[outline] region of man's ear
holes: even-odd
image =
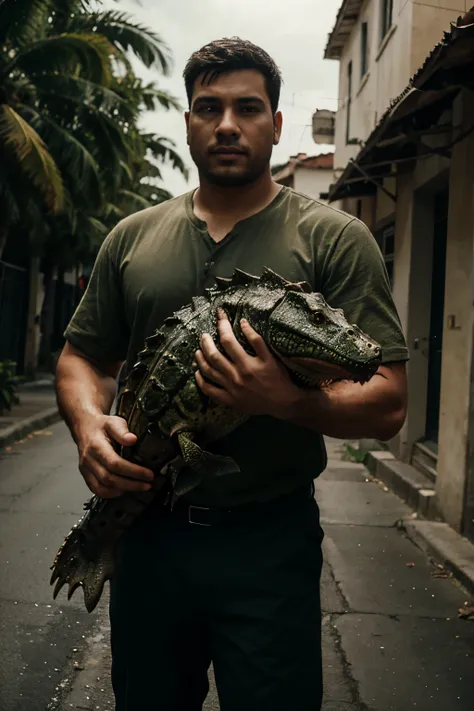
[[[283,119],[281,111],[277,111],[274,115],[274,129],[273,144],[278,146],[282,131]]]

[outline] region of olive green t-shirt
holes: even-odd
[[[380,250],[374,238],[362,222],[338,210],[284,187],[270,204],[260,212],[237,223],[231,232],[218,244],[210,237],[205,223],[193,213],[193,191],[128,217],[114,228],[102,245],[85,294],[65,332],[66,339],[92,358],[105,362],[127,360],[127,368],[132,366],[147,337],[173,312],[214,284],[214,276],[230,277],[235,267],[258,276],[265,265],[291,281],[308,281],[315,291],[321,292],[332,307],[342,308],[349,322],[355,323],[381,344],[383,362],[408,360],[408,353],[392,297],[388,278]],[[228,436],[213,445],[209,450],[233,457],[240,466],[240,474],[217,478],[196,489],[189,497],[192,502],[201,505],[230,506],[257,500],[265,500],[288,491],[318,476],[327,465],[323,436],[285,421],[263,416],[252,418]]]

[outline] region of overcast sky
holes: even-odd
[[[338,62],[322,59],[327,37],[332,28],[341,2],[333,0],[137,0],[106,0],[104,6],[125,11],[159,34],[171,48],[174,60],[174,68],[170,77],[162,77],[152,72],[140,72],[144,77],[157,79],[161,88],[166,89],[186,105],[186,98],[182,76],[184,66],[191,53],[212,40],[236,35],[260,45],[272,56],[282,71],[284,83],[280,107],[284,117],[284,128],[281,143],[274,150],[272,163],[285,162],[293,153],[304,152],[314,155],[332,148],[314,144],[311,135],[311,118],[314,110],[324,108],[337,110],[337,90]],[[197,185],[197,174],[191,161],[185,139],[184,117],[176,112],[160,111],[146,116],[143,123],[145,128],[175,140],[178,150],[191,170],[189,184],[175,171],[164,169],[165,185],[175,196]]]

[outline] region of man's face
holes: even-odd
[[[239,186],[253,183],[267,170],[273,148],[279,141],[281,130],[281,113],[273,115],[263,75],[255,70],[240,70],[219,75],[210,85],[202,85],[202,78],[198,78],[195,84],[190,111],[186,114],[187,138],[191,154],[201,176],[213,184],[223,186]]]

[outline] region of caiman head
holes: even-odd
[[[289,286],[286,294],[270,314],[267,325],[266,340],[267,344],[277,357],[283,362],[302,384],[310,386],[329,381],[344,379],[365,382],[376,372],[380,364],[381,352],[380,346],[356,326],[348,323],[341,309],[332,309],[321,294],[312,292],[307,284]]]
[[[264,339],[268,347],[286,366],[297,382],[308,387],[316,387],[335,380],[351,380],[366,383],[378,369],[381,362],[381,349],[378,343],[365,333],[356,325],[349,324],[342,310],[331,308],[320,293],[313,292],[310,285],[305,282],[295,283],[288,281],[265,266],[260,278],[235,269],[232,278],[217,277],[217,291],[222,293],[218,305],[224,309],[233,323],[234,332],[245,348],[246,344],[238,322],[242,316],[246,317],[252,326]]]

